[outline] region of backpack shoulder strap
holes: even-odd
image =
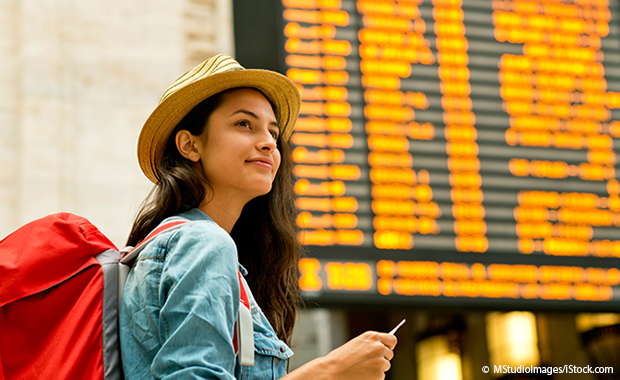
[[[120,312],[122,297],[126,280],[133,265],[140,252],[162,232],[175,230],[179,228],[190,221],[185,219],[178,219],[166,223],[159,226],[154,230],[143,240],[135,247],[128,246],[120,251],[121,255],[119,270],[118,304],[118,312]]]
[[[174,220],[160,225],[154,230],[143,240],[135,247],[127,247],[121,251],[122,256],[121,263],[127,265],[131,267],[133,263],[141,251],[161,233],[167,231],[172,231],[177,229],[181,227],[185,224],[191,222],[188,220],[182,219],[184,220]]]
[[[235,350],[235,354],[239,356],[240,364],[244,366],[254,366],[254,353],[253,322],[248,295],[249,289],[247,289],[242,277],[240,270],[237,270],[240,289],[240,298],[239,313],[234,328],[233,345]],[[161,233],[167,231],[173,231],[192,221],[185,219],[175,219],[159,226],[154,230],[142,241],[135,247],[127,247],[121,251],[122,256],[119,277],[119,313],[120,311],[120,303],[126,279],[132,266],[140,252]]]

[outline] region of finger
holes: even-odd
[[[394,352],[390,349],[386,348],[384,352],[384,358],[389,361],[393,359],[394,355]]]
[[[384,333],[380,333],[379,336],[381,342],[386,346],[391,349],[394,349],[397,343],[397,339],[395,335],[386,334]]]
[[[390,361],[386,361],[386,363],[384,367],[383,372],[385,372],[389,371],[390,367],[391,369],[391,365]]]

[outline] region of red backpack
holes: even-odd
[[[179,227],[188,221],[176,221],[160,227],[154,231],[137,247],[123,258],[113,243],[85,218],[67,213],[58,213],[28,223],[0,241],[0,380],[54,379],[59,380],[123,380],[118,332],[118,314],[120,298],[129,267],[137,255],[158,233]],[[242,347],[242,357],[251,349],[253,363],[253,340],[250,320],[248,339],[248,322],[238,319],[235,346]],[[243,283],[240,278],[242,293],[241,303],[248,306],[240,309],[240,316],[249,314],[248,301]]]

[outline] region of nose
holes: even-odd
[[[277,142],[272,135],[270,130],[266,130],[259,134],[261,135],[260,136],[257,148],[258,146],[258,150],[271,152],[277,149]]]

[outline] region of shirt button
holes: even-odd
[[[283,346],[282,347],[281,345],[280,350],[283,354],[286,350],[287,349]]]

